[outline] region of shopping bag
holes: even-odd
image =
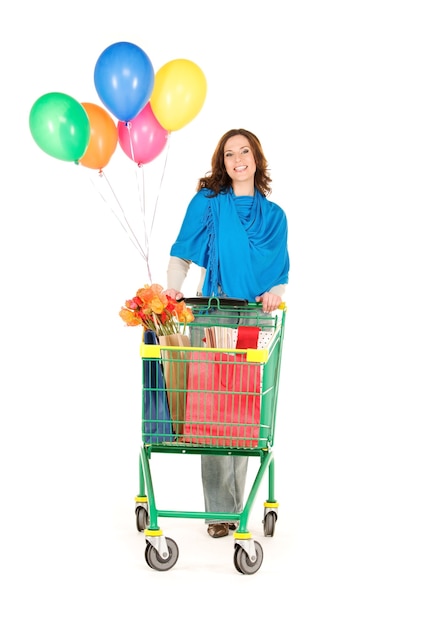
[[[252,326],[239,326],[237,330],[237,339],[236,348],[240,349],[257,348],[259,335],[260,331],[260,327]]]
[[[236,332],[237,332],[236,348],[240,349],[256,348],[260,349],[265,348],[269,345],[273,337],[273,331],[263,330],[259,327],[249,326],[239,326]]]
[[[183,426],[185,417],[186,397],[186,393],[188,373],[188,358],[189,352],[177,350],[163,350],[162,357],[163,369],[167,391],[168,403],[172,421],[173,430],[176,435],[181,435],[183,431]],[[190,347],[190,342],[189,337],[180,333],[168,335],[163,335],[158,337],[160,345],[169,346],[177,346]]]
[[[218,348],[222,349],[226,348],[249,349],[260,349],[267,348],[273,337],[273,331],[263,331],[260,327],[252,326],[239,326],[235,328],[229,327],[215,327],[213,326],[204,328],[205,336],[205,347],[212,348]]]
[[[247,362],[245,354],[235,354],[215,352],[199,352],[192,355],[189,367],[186,412],[183,435],[184,442],[204,445],[233,447],[257,447],[259,435],[261,388],[261,364]]]
[[[164,375],[160,359],[153,359],[145,358],[142,360],[143,370],[143,389],[142,398],[143,402],[142,419],[142,439],[144,443],[154,444],[173,441],[174,437],[172,429],[172,423],[169,409]],[[156,334],[153,331],[147,330],[144,333],[144,344],[157,345],[158,341]]]

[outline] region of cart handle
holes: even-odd
[[[183,298],[177,301],[179,302],[184,300],[187,305],[204,306],[217,306],[219,309],[221,305],[240,308],[248,306],[249,304],[248,300],[244,299],[232,298],[227,298],[225,297],[221,298],[214,296],[209,297],[203,296],[199,296],[195,297]]]
[[[229,307],[241,308],[243,307],[262,308],[262,302],[250,302],[246,299],[230,298],[225,297],[221,298],[214,296],[210,297],[200,296],[197,297],[182,298],[178,300],[178,302],[185,301],[186,305],[203,306],[207,307],[216,306],[220,309],[222,305]],[[286,302],[281,302],[278,307],[278,310],[286,310]]]

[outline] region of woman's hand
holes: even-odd
[[[270,292],[266,292],[260,296],[256,296],[256,302],[262,302],[262,307],[264,312],[272,312],[278,308],[282,301],[280,296]]]
[[[174,289],[167,289],[163,291],[164,294],[169,296],[169,297],[174,299],[177,301],[178,301],[184,298],[184,297],[183,293]]]

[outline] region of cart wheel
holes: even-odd
[[[255,562],[251,562],[248,555],[242,547],[238,545],[234,555],[234,561],[235,567],[240,573],[245,574],[253,574],[257,572],[260,568],[263,560],[263,551],[261,546],[258,542],[254,541],[255,548],[256,554],[256,558]]]
[[[150,562],[148,554],[150,552],[150,548],[152,548],[152,545],[147,542],[147,544],[145,550],[145,559],[148,566],[152,568],[151,562]]]
[[[239,573],[243,573],[240,568],[238,562],[238,554],[237,556],[238,551],[243,550],[240,545],[236,544],[235,543],[234,550],[234,555],[233,557],[234,565],[236,569]]]
[[[147,510],[143,507],[137,507],[136,512],[136,523],[137,529],[140,533],[142,531],[149,526],[149,516]]]
[[[275,529],[275,526],[277,518],[276,513],[272,512],[270,512],[265,515],[263,522],[264,528],[263,526],[264,536],[266,536],[273,537]]]
[[[152,544],[148,543],[145,552],[145,558],[148,565],[152,568],[159,571],[166,571],[172,568],[178,560],[179,552],[176,542],[170,538],[165,537],[169,553],[167,560],[162,558]]]

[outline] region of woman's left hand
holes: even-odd
[[[256,297],[256,302],[262,302],[262,307],[265,312],[272,312],[278,308],[282,301],[280,296],[270,292],[266,292],[262,295]]]

